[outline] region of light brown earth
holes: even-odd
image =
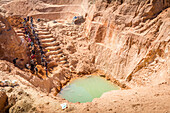
[[[78,112],[83,113],[87,112],[91,113],[98,112],[117,112],[128,113],[133,112],[148,113],[153,112],[160,113],[160,112],[164,113],[168,113],[170,110],[169,104],[170,100],[169,96],[170,94],[170,86],[166,83],[158,84],[153,86],[141,87],[125,90],[113,91],[105,93],[101,98],[95,99],[91,102],[87,103],[71,103],[65,100],[58,96],[53,96],[53,94],[50,94],[44,93],[24,79],[17,74],[16,75],[18,69],[11,64],[10,63],[10,68],[13,68],[12,72],[7,71],[9,70],[4,69],[0,74],[1,77],[0,80],[17,80],[19,85],[13,88],[9,87],[0,88],[0,90],[2,90],[6,92],[9,98],[9,106],[13,105],[14,104],[15,105],[11,107],[9,111],[12,113],[17,113],[30,112],[28,113],[37,112],[46,112],[53,113],[58,112],[56,113],[65,112]],[[67,102],[68,108],[64,110],[62,110],[60,104]],[[1,61],[1,62],[5,63],[7,62]],[[15,103],[16,100],[16,105]]]
[[[7,17],[14,15],[18,15],[22,17],[28,15],[32,15],[35,19],[40,18],[44,21],[35,24],[43,46],[46,52],[47,59],[51,70],[49,78],[44,78],[43,80],[36,76],[31,74],[28,70],[23,69],[21,70],[10,63],[14,57],[24,58],[25,61],[18,64],[21,68],[26,62],[28,60],[26,50],[28,50],[27,46],[21,46],[17,44],[24,39],[24,35],[21,29],[11,24],[11,26],[2,15],[0,22],[5,23],[6,28],[4,30],[4,23],[1,28],[2,33],[0,36],[0,56],[0,80],[17,80],[20,85],[13,88],[5,87],[0,87],[1,90],[5,90],[8,97],[8,105],[4,110],[11,112],[9,113],[34,112],[47,112],[51,113],[56,112],[78,112],[82,113],[87,112],[92,113],[96,112],[127,113],[135,112],[144,113],[166,113],[170,112],[170,1],[164,0],[160,1],[154,0],[116,0],[112,1],[106,0],[71,0],[67,1],[55,0],[48,1],[44,0],[14,0],[11,2],[4,0],[0,2],[1,6],[1,14]],[[85,103],[71,103],[58,96],[54,96],[59,92],[62,86],[69,82],[70,78],[74,79],[78,76],[84,76],[93,73],[103,74],[108,79],[122,87],[122,90],[104,93],[101,98],[95,99],[91,102]],[[72,19],[75,15],[84,16],[86,20],[80,25],[71,25]],[[68,104],[68,108],[62,111],[60,104],[65,102]],[[13,29],[9,31],[6,30],[10,27]],[[0,106],[6,103],[1,101]],[[54,19],[59,23],[53,23]],[[15,48],[18,51],[10,50]]]

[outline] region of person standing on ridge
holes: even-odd
[[[19,58],[15,58],[14,60],[13,58],[13,63],[16,67],[17,65],[16,64],[16,60]]]
[[[75,21],[75,20],[79,17],[75,16],[74,15],[72,22],[73,25]]]

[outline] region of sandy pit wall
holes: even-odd
[[[37,19],[38,18],[44,18],[52,20],[72,20],[74,16],[85,16],[85,15],[87,12],[88,4],[88,0],[68,0],[64,1],[52,0],[48,1],[44,0],[23,0],[19,1],[13,1],[9,3],[2,6],[6,11],[6,15],[15,15],[28,16],[26,15],[32,16]]]
[[[29,59],[27,55],[27,45],[25,39],[19,38],[10,24],[1,14],[0,16],[0,21],[3,25],[0,29],[0,59],[6,60],[12,62],[14,58],[18,58],[17,63],[18,66],[20,67],[24,67],[26,63],[27,63]],[[21,60],[22,59],[24,60]]]
[[[86,33],[85,33],[89,40],[90,44],[89,49],[90,47],[91,52],[95,54],[95,64],[98,70],[102,70],[106,73],[119,80],[128,82],[133,81],[141,85],[145,85],[151,82],[157,81],[160,82],[169,81],[168,75],[170,74],[168,64],[169,66],[169,40],[170,42],[169,35],[169,17],[168,15],[170,3],[166,1],[151,1],[147,5],[146,1],[139,1],[126,1],[122,4],[118,2],[106,5],[106,2],[96,2],[96,4],[91,5],[88,15],[85,28]],[[160,75],[161,67],[165,67],[162,72],[164,72],[164,75]],[[159,67],[157,71],[153,71],[156,70],[151,67],[153,66]],[[149,79],[146,83],[144,79]],[[147,6],[148,10],[145,10]],[[137,76],[139,80],[136,80]],[[164,61],[162,64],[162,59]],[[151,72],[148,70],[152,70]],[[147,77],[142,76],[144,75]],[[110,5],[110,7],[107,6]]]

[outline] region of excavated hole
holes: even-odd
[[[58,91],[56,92],[61,91],[57,94],[61,97],[69,101],[74,103],[77,102],[83,103],[88,102],[93,102],[91,101],[95,98],[99,98],[101,97],[103,93],[114,90],[120,90],[121,88],[125,88],[124,85],[120,85],[120,84],[116,79],[114,80],[110,80],[111,78],[107,80],[104,78],[103,77],[95,76],[91,75],[93,76],[85,76],[81,78],[79,78],[75,80],[70,81],[70,80],[70,76],[69,79],[67,78],[66,82],[61,82],[63,80],[58,81],[60,89],[59,87],[55,89]],[[42,44],[45,43],[46,45],[42,47],[45,51],[46,46],[52,47],[55,46],[60,46],[60,44],[50,44],[54,42],[60,41],[60,43],[65,40],[57,40],[57,38],[53,37],[49,37],[49,34],[51,34],[51,31],[48,31],[49,30],[45,28],[42,27],[48,26],[46,24],[49,20],[49,19],[51,19],[46,17],[57,18],[52,16],[51,12],[50,14],[42,15],[33,15],[32,17],[36,20],[37,18],[41,18],[41,16],[43,16],[41,20],[44,23],[39,23],[40,29],[42,29],[38,32],[41,33],[46,29],[48,33],[46,34],[48,35],[44,34],[40,38],[40,34],[39,33],[39,37],[41,40],[41,41],[45,39],[54,38],[55,38],[54,40],[41,42]],[[76,32],[72,29],[68,32],[70,33],[67,33],[63,30],[64,32],[63,31],[62,35],[69,35],[70,37],[74,37],[74,35],[77,35],[72,32],[72,31]],[[69,21],[69,23],[64,22],[66,21],[61,20],[57,20],[57,23],[65,23],[65,24],[73,26],[71,22],[73,21]],[[84,23],[85,19],[81,18],[80,21],[75,21],[78,22],[74,24],[78,25],[82,25],[78,23],[83,23]],[[42,74],[39,72],[42,76],[39,77],[42,78],[42,83],[43,81],[44,83],[43,78],[47,78],[43,76],[45,72],[42,72]],[[64,53],[62,52],[58,52],[54,54],[58,54],[62,53],[61,58],[65,57]],[[50,64],[52,65],[52,69],[56,66],[54,62]],[[56,24],[53,19],[50,20],[51,22],[53,20],[53,23]],[[38,59],[38,64],[41,65],[39,60]],[[66,85],[61,89],[64,84],[68,84]],[[76,79],[73,77],[71,77],[72,79]],[[49,52],[53,51],[55,50],[51,50]],[[59,29],[63,29],[60,25],[61,28]],[[62,65],[67,63],[68,62],[62,64]],[[43,19],[45,19],[44,22],[43,21]],[[77,29],[80,27],[76,27]],[[57,49],[54,51],[58,51]],[[52,71],[56,71],[55,69]],[[80,37],[77,38],[81,38],[81,35]],[[49,59],[52,60],[52,59],[53,58]],[[65,44],[67,43],[62,43]],[[65,29],[67,28],[63,28]],[[46,35],[46,37],[44,36]],[[40,69],[39,71],[41,71]],[[105,75],[103,76],[105,77]],[[60,79],[59,77],[58,79]],[[35,84],[34,82],[33,84]],[[47,51],[46,52],[47,54]]]
[[[92,74],[92,76],[90,75],[84,75],[88,73],[82,73],[82,75],[83,77],[76,79],[78,77],[69,77],[65,80],[62,80],[63,76],[64,73],[63,72],[60,79],[60,74],[56,75],[60,81],[56,84],[54,85],[58,85],[59,83],[59,88],[57,87],[52,87],[57,89],[54,95],[55,95],[58,93],[59,96],[69,101],[70,102],[74,103],[78,102],[83,103],[88,102],[92,102],[94,98],[99,98],[106,92],[108,92],[114,90],[119,90],[126,87],[123,86],[125,85],[120,84],[116,79],[112,80],[110,79],[114,79],[106,76],[108,75],[98,76],[96,75],[102,75],[100,74]],[[53,38],[55,39],[47,42],[43,41],[42,44],[43,45],[45,43],[47,47],[43,47],[44,50],[47,50],[44,48],[51,47],[60,47],[54,50],[50,50],[49,53],[52,51],[56,52],[55,54],[61,54],[60,58],[60,59],[57,59],[59,63],[60,62],[61,63],[60,66],[63,65],[63,66],[68,63],[66,62],[62,64],[59,60],[62,59],[61,58],[66,57],[62,51],[59,52],[60,49],[61,51],[61,46],[60,48],[61,41],[58,41],[58,39],[53,37],[49,37],[50,34],[52,33],[47,30],[48,31],[43,31],[45,26],[48,22],[47,20],[47,22],[43,22],[43,24],[39,23],[39,32],[39,38],[41,39],[40,41],[47,39]],[[36,76],[39,77],[44,83],[44,80],[43,79],[48,77],[45,77],[45,72],[41,70],[40,69],[42,68],[39,68],[39,74]],[[48,63],[48,67],[52,70],[49,70],[51,74],[52,71],[57,71],[54,69],[57,69],[55,63],[53,62],[52,61],[51,66]],[[68,32],[69,32],[74,35],[73,25],[71,25]],[[40,57],[37,57],[37,62],[40,66],[41,64]],[[50,44],[57,41],[60,42],[60,43],[56,43],[55,45]],[[45,51],[45,55],[47,55],[48,51]],[[51,61],[53,60],[52,57],[49,60],[49,62]],[[75,28],[79,29],[79,25],[75,25],[78,26]],[[61,30],[61,33],[64,35],[65,31],[63,34]],[[61,23],[57,22],[59,23],[58,27]],[[66,28],[60,28],[62,29],[60,30],[64,29]],[[48,58],[50,58],[51,57],[45,57]],[[50,76],[51,78],[54,76]],[[82,23],[81,20],[80,23]],[[44,33],[44,34],[41,33],[45,32]],[[47,45],[46,43],[47,43],[49,44]],[[54,55],[53,54],[49,54],[52,55]],[[105,76],[106,78],[106,79],[104,78]],[[37,24],[38,26],[38,23],[36,23]],[[67,26],[66,29],[68,26],[67,24]],[[35,84],[34,82],[33,85]],[[62,90],[61,88],[62,86]]]

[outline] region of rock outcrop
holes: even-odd
[[[134,0],[114,1],[110,2],[97,0],[96,3],[91,5],[88,15],[85,27],[86,35],[89,39],[91,52],[95,54],[95,64],[97,68],[111,75],[115,78],[122,80],[130,81],[135,84],[142,85],[148,85],[149,83],[161,82],[167,81],[169,77],[167,76],[170,74],[168,64],[169,66],[169,54],[170,56],[169,48],[170,40],[169,36],[170,28],[169,30],[170,20],[169,16],[170,8],[170,2],[166,0],[159,1],[153,0],[149,0],[145,1],[141,0]],[[159,75],[162,72],[164,72],[164,74]],[[165,69],[165,71],[161,71]]]
[[[3,112],[4,109],[7,104],[7,96],[5,92],[1,91],[0,92],[0,112]]]
[[[27,45],[25,41],[25,39],[17,37],[17,36],[14,30],[6,19],[1,15],[0,16],[0,21],[1,25],[0,32],[0,55],[1,53],[0,59],[6,60],[12,62],[14,58],[18,58],[17,63],[18,66],[23,67],[24,67],[25,63],[28,62],[28,58],[29,58],[27,55]]]

